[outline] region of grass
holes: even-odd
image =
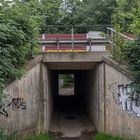
[[[15,140],[16,136],[16,133],[14,131],[9,133],[5,131],[4,127],[1,127],[0,125],[0,140]]]
[[[95,140],[133,140],[135,139],[131,139],[123,138],[118,136],[114,136],[107,134],[103,134],[100,133],[96,134],[96,135],[94,139]]]
[[[92,139],[95,140],[133,140],[135,139],[131,139],[123,138],[118,136],[114,136],[107,134],[97,133],[99,134],[95,134],[97,135]],[[53,136],[50,134],[38,134],[40,135],[30,136],[24,139],[25,140],[53,140]]]
[[[25,140],[53,140],[53,136],[50,134],[38,134],[40,135],[30,136],[24,139]]]

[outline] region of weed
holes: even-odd
[[[108,134],[101,134],[101,133],[96,134],[95,138],[94,138],[95,140],[132,140],[132,139],[123,138],[118,136],[113,136]],[[134,139],[133,140],[134,140]]]

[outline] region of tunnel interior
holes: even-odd
[[[85,105],[83,99],[84,99],[83,95],[85,94],[81,93],[81,92],[85,90],[85,86],[84,85],[80,85],[84,83],[83,79],[80,80],[78,77],[78,72],[74,71],[54,71],[56,72],[52,71],[54,72],[52,73],[56,73],[57,81],[57,85],[54,90],[58,92],[55,92],[53,99],[54,105],[54,111],[60,111],[62,113],[66,113],[69,115],[65,117],[68,118],[74,118],[74,116],[72,116],[72,114],[76,114],[76,113],[80,114],[85,111]],[[63,74],[73,74],[74,76],[74,95],[72,92],[71,95],[67,95],[67,88],[65,89],[65,93],[64,95],[60,95],[59,93],[59,89],[58,84],[59,80],[58,77],[60,73]],[[78,81],[82,81],[81,83]],[[56,74],[52,74],[54,75]],[[81,88],[83,89],[80,89]],[[70,115],[71,114],[71,117]]]
[[[50,80],[50,84],[52,99],[52,114],[50,126],[50,131],[56,133],[60,132],[62,135],[72,137],[79,136],[86,131],[92,132],[96,130],[95,129],[93,118],[91,111],[93,111],[94,113],[93,107],[90,107],[91,105],[90,99],[93,98],[94,92],[94,80],[93,76],[95,72],[95,70],[49,70]],[[62,74],[70,74],[74,75],[74,94],[72,95],[67,96],[63,95],[59,95],[59,75]]]

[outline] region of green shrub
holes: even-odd
[[[131,40],[127,41],[123,39],[120,35],[115,34],[111,39],[112,39],[114,44],[112,52],[113,59],[121,64],[122,64],[128,67],[128,68],[131,73],[131,75],[130,75],[132,78],[133,87],[136,93],[140,93],[140,36],[138,33],[137,38],[136,40]],[[118,33],[120,30],[118,26],[117,31]]]
[[[114,44],[112,52],[112,55],[115,60],[122,63],[125,63],[123,59],[123,48],[126,43],[126,42],[122,37],[118,35],[114,35],[113,38],[113,42]]]
[[[32,7],[29,1],[29,4],[24,4],[20,2],[16,2],[10,6],[1,5],[0,8],[0,99],[2,95],[3,97],[3,90],[6,84],[10,81],[17,78],[20,78],[23,72],[23,67],[26,62],[26,61],[30,59],[32,54],[32,48],[37,45],[37,39],[39,28],[41,21],[42,18],[37,12],[33,13]]]
[[[0,128],[0,140],[16,140],[16,136],[15,132],[10,132],[10,133],[5,131],[5,129],[1,127]]]
[[[123,138],[118,136],[113,136],[108,134],[101,134],[101,133],[98,133],[95,137],[95,138],[94,138],[95,140],[130,140],[130,139]],[[131,139],[131,140],[133,140]]]
[[[131,41],[126,44],[125,45],[123,48],[123,56],[128,66],[130,71],[131,71],[131,76],[132,74],[134,84],[134,88],[136,92],[136,93],[140,93],[140,44],[138,43],[140,40],[140,38],[138,38],[138,41]]]

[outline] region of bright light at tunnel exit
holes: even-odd
[[[59,91],[58,92],[60,93],[57,93],[61,96],[69,96],[74,95],[74,74],[59,74],[58,79],[59,87]]]

